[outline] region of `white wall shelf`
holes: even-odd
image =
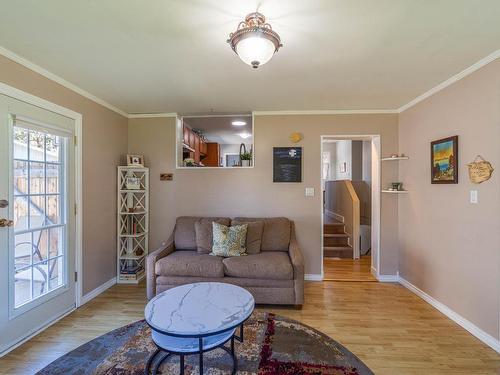
[[[127,284],[137,284],[145,275],[145,259],[148,253],[149,207],[149,169],[140,167],[130,167],[120,166],[118,169],[118,183],[117,202],[118,206],[117,219],[117,282]],[[127,189],[127,178],[135,179],[139,182],[138,189]]]
[[[390,157],[382,158],[381,161],[396,161],[403,160],[407,160],[410,158],[407,156],[400,156],[398,157]]]
[[[406,190],[384,190],[386,189],[382,190],[382,193],[401,194],[406,194],[409,192]]]

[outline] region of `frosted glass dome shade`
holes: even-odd
[[[243,39],[238,42],[235,49],[237,54],[243,62],[255,68],[265,64],[271,59],[274,54],[276,47],[274,43],[270,40],[264,37],[258,35],[254,35]]]

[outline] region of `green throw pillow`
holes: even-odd
[[[213,221],[213,242],[212,251],[209,255],[228,257],[246,255],[246,250],[245,246],[246,244],[247,224],[232,226],[229,227]]]

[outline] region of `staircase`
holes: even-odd
[[[346,258],[353,259],[353,251],[352,247],[349,243],[349,234],[345,233],[345,224],[340,222],[331,222],[324,223],[323,234],[323,247],[324,257],[329,257]]]

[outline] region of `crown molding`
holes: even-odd
[[[400,113],[412,107],[449,86],[456,82],[457,82],[464,78],[500,57],[500,49],[499,49],[470,66],[457,74],[453,76],[422,94],[406,104],[397,109],[397,112]]]
[[[399,111],[392,109],[387,109],[379,110],[375,109],[373,110],[293,110],[271,111],[252,111],[253,115],[262,116],[268,116],[291,115],[333,115],[356,114],[397,114]]]
[[[78,94],[123,116],[128,118],[128,114],[124,111],[95,96],[57,75],[52,73],[36,64],[1,46],[0,47],[0,54],[9,59],[41,75],[48,79],[53,81],[68,89],[73,91]]]
[[[128,114],[127,117],[131,119],[138,118],[168,118],[177,117],[177,113],[135,113],[131,114]]]

